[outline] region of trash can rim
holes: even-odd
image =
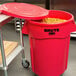
[[[37,22],[33,20],[28,20],[29,22],[30,23],[34,25],[36,25],[40,26],[38,25],[43,26],[48,26],[46,27],[54,26],[52,27],[64,25],[73,21],[74,21],[74,16],[70,13],[65,11],[57,10],[48,10],[50,11],[48,12],[53,11],[63,12],[71,16],[71,18],[66,21],[66,22],[54,24],[48,24]],[[47,17],[47,16],[46,15],[46,17]]]

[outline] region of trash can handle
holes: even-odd
[[[76,31],[76,24],[72,24],[72,27],[70,29],[70,33]]]

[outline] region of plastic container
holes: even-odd
[[[64,11],[52,10],[50,11],[49,12],[48,18],[49,17],[54,18],[58,18],[62,19],[67,20],[66,22],[58,24],[45,24],[38,22],[34,20],[33,21],[31,20],[27,20],[26,25],[29,35],[30,39],[31,51],[31,56],[32,66],[33,72],[34,72],[39,76],[59,76],[64,73],[67,68],[68,59],[69,49],[70,37],[70,33],[76,30],[76,28],[73,15],[69,13]]]

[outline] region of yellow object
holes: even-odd
[[[42,20],[42,23],[52,24],[56,24],[64,22],[65,22],[67,21],[62,19],[56,18],[46,18]]]

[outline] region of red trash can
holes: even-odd
[[[27,28],[29,35],[30,40],[31,54],[31,60],[32,68],[33,72],[34,72],[39,76],[59,76],[64,73],[67,68],[68,58],[69,49],[70,37],[70,33],[76,30],[76,28],[73,15],[69,13],[64,11],[54,10],[50,10],[49,13],[48,17],[54,18],[58,18],[62,19],[67,20],[66,22],[57,24],[47,24],[41,23],[37,21],[33,20],[27,20]]]

